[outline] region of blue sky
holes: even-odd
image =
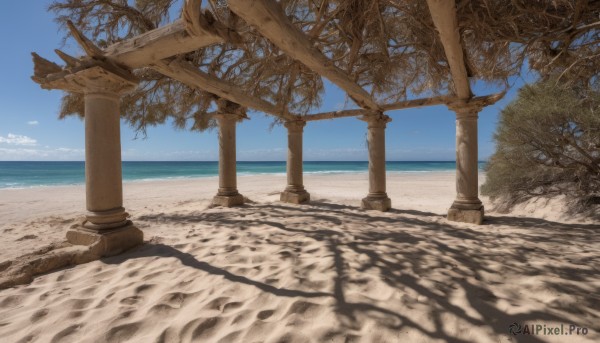
[[[44,57],[59,62],[52,50],[59,48],[74,55],[78,55],[78,47],[71,41],[62,47],[61,34],[51,12],[47,12],[48,1],[0,1],[0,37],[6,49],[0,56],[2,79],[0,86],[0,160],[83,160],[84,134],[83,123],[79,118],[57,119],[62,91],[44,91],[30,79],[33,69],[30,53],[34,51]],[[454,114],[442,106],[388,112],[393,120],[386,131],[387,160],[455,160],[455,129]],[[216,130],[202,133],[176,130],[169,124],[149,129],[146,138],[138,137],[125,123],[122,127],[123,160],[217,160],[218,150]],[[312,122],[306,125],[304,139],[304,160],[367,160],[366,139],[366,123],[353,117],[334,120]],[[285,127],[277,126],[271,129],[272,118],[254,111],[249,119],[238,126],[238,160],[286,160],[287,142]],[[494,144],[492,138],[501,108],[514,98],[517,88],[524,83],[518,78],[507,96],[497,104],[481,111],[479,122],[479,158],[484,161],[494,152]],[[334,86],[328,85],[323,107],[315,112],[339,109],[346,103],[345,95]],[[477,96],[492,93],[495,89],[478,85],[473,89]]]

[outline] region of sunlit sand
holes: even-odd
[[[525,216],[488,213],[485,225],[449,222],[444,214],[454,195],[454,172],[389,174],[388,190],[394,209],[385,213],[360,209],[360,196],[367,183],[367,174],[327,175],[306,175],[306,186],[314,200],[308,205],[295,205],[278,202],[280,185],[286,181],[284,176],[239,176],[239,191],[247,197],[245,206],[234,208],[210,208],[216,178],[124,183],[125,201],[137,226],[145,232],[146,244],[124,254],[36,277],[32,283],[0,291],[0,334],[4,341],[106,342],[425,342],[444,341],[467,342],[509,342],[508,326],[514,322],[542,322],[547,325],[573,324],[590,329],[588,336],[568,337],[574,342],[591,342],[599,340],[598,311],[598,227],[592,224],[560,217],[550,207]],[[6,261],[46,245],[64,240],[64,232],[80,213],[82,186],[2,191],[0,212],[2,219],[0,261]],[[543,342],[564,342],[564,336],[548,337]]]

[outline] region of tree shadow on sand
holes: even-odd
[[[417,329],[424,337],[452,342],[470,342],[448,331],[445,321],[451,315],[464,325],[475,327],[486,327],[488,334],[497,337],[507,335],[511,323],[562,323],[588,327],[592,335],[599,333],[600,292],[593,287],[600,281],[599,260],[600,226],[566,224],[531,218],[505,217],[488,217],[488,225],[479,226],[452,224],[438,214],[408,210],[395,210],[387,213],[369,212],[348,206],[319,202],[306,207],[281,204],[251,204],[235,210],[203,211],[180,214],[147,215],[135,219],[150,225],[156,221],[172,223],[174,230],[196,222],[233,231],[260,225],[280,233],[278,241],[269,240],[264,244],[275,244],[287,248],[293,247],[298,234],[315,241],[328,250],[334,271],[333,290],[325,292],[279,288],[201,261],[193,255],[164,244],[149,244],[126,255],[105,259],[106,263],[120,263],[127,259],[151,256],[176,257],[184,265],[210,274],[223,276],[226,280],[251,286],[279,297],[301,297],[305,298],[328,297],[335,299],[335,311],[344,328],[359,330],[367,318],[391,330]],[[403,294],[402,305],[407,311],[392,310],[384,305],[368,301],[349,300],[346,289],[364,282],[360,275],[375,274],[381,282]],[[508,304],[518,307],[521,300],[537,291],[524,282],[519,286],[507,287],[504,280],[525,281],[529,278],[541,278],[544,291],[555,295],[568,294],[570,301],[555,299],[545,304],[539,299],[536,309],[503,310]],[[410,317],[411,308],[424,307],[432,325],[426,325]],[[468,310],[451,299],[461,293]],[[542,338],[527,336],[527,342],[544,342]],[[290,223],[289,218],[299,219]]]

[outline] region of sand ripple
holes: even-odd
[[[314,206],[290,206],[277,203],[249,205],[239,209],[211,209],[197,212],[192,204],[175,212],[140,216],[133,219],[146,229],[149,243],[128,254],[82,265],[38,277],[31,284],[0,291],[0,334],[3,342],[428,342],[509,342],[508,327],[512,322],[572,323],[590,328],[588,337],[571,337],[587,343],[600,339],[600,274],[598,270],[600,251],[598,228],[590,225],[562,224],[530,219],[527,223],[508,217],[491,217],[489,225],[478,226],[449,223],[442,216],[418,211],[367,212],[348,206],[317,202]],[[561,337],[545,337],[537,341],[561,342]]]

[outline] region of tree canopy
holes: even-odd
[[[508,206],[532,197],[541,196],[567,195],[576,208],[583,208],[590,204],[600,202],[600,92],[558,83],[552,79],[547,81],[525,86],[519,92],[517,99],[508,105],[502,112],[495,136],[497,150],[488,163],[486,182],[482,187],[482,193],[500,199]]]
[[[448,62],[425,0],[280,0],[280,4],[288,17],[332,63],[383,104],[422,95],[426,96],[454,93]],[[599,88],[598,73],[600,65],[600,2],[576,0],[470,0],[457,1],[457,12],[460,32],[469,77],[508,87],[510,78],[519,74],[526,67],[545,77],[552,76],[590,88]],[[241,35],[242,42],[217,44],[176,57],[191,63],[200,70],[234,85],[254,96],[269,101],[285,112],[304,114],[320,106],[324,92],[324,86],[321,76],[287,55],[229,10],[227,0],[208,0],[203,3],[212,19]],[[71,19],[79,29],[102,48],[164,25],[179,13],[182,2],[175,0],[56,0],[50,6],[61,25]],[[161,124],[171,117],[177,127],[202,130],[214,125],[209,112],[216,96],[202,90],[189,87],[148,68],[134,71],[142,80],[139,89],[124,99],[124,117],[136,128],[143,131],[147,125]],[[63,100],[61,115],[83,114],[82,96],[68,93]]]

